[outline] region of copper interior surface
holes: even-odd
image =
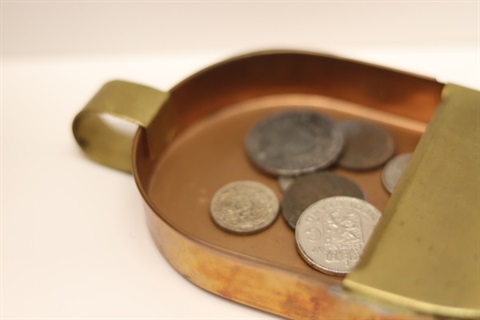
[[[296,272],[311,274],[328,283],[339,283],[341,278],[323,274],[311,268],[298,254],[293,231],[284,220],[281,212],[273,225],[260,233],[249,235],[230,234],[216,226],[209,215],[210,200],[215,192],[226,183],[237,180],[252,180],[264,183],[273,189],[281,202],[282,196],[276,177],[268,175],[256,168],[248,159],[245,151],[244,140],[249,129],[266,116],[282,110],[304,108],[324,113],[336,120],[359,118],[375,122],[391,130],[397,143],[395,154],[414,151],[428,121],[439,102],[442,85],[432,80],[369,65],[309,53],[273,52],[246,56],[224,62],[209,68],[189,78],[172,89],[168,108],[171,121],[159,131],[172,137],[171,141],[161,146],[158,158],[149,156],[146,131],[140,130],[135,140],[134,153],[134,171],[139,188],[147,203],[165,222],[186,236],[212,248],[252,258],[257,261]],[[354,180],[364,191],[369,202],[383,212],[390,196],[381,184],[381,168],[370,171],[351,171],[333,167],[333,171]],[[159,137],[157,141],[164,141],[166,137]]]

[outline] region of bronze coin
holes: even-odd
[[[365,195],[359,186],[349,179],[334,173],[325,171],[298,176],[285,192],[281,206],[283,215],[289,226],[294,229],[300,216],[307,207],[316,202],[325,198],[336,196],[349,196],[365,200]]]
[[[337,162],[338,165],[344,168],[354,170],[365,170],[377,168],[386,162],[393,154],[395,150],[395,141],[391,133],[385,128],[370,122],[362,120],[349,120],[338,123],[338,125],[342,132],[344,137],[344,149]]]

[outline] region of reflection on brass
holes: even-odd
[[[480,130],[480,92],[453,85],[446,85],[442,95],[443,100],[431,121],[385,210],[385,217],[374,234],[359,265],[343,282],[348,287],[423,312],[453,317],[480,318]]]
[[[133,137],[109,127],[100,116],[105,114],[114,116],[137,124],[142,127],[147,128],[162,106],[168,98],[168,94],[142,85],[121,81],[111,81],[104,85],[77,116],[73,123],[73,132],[77,142],[82,149],[91,159],[107,166],[127,172],[131,172],[131,153]]]

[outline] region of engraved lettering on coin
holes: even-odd
[[[278,215],[279,207],[278,199],[273,191],[263,184],[253,181],[237,181],[225,185],[216,192],[212,199],[210,209],[211,217],[217,225],[226,230],[234,233],[245,234],[254,233],[263,230],[272,224]]]
[[[410,160],[413,153],[404,153],[393,158],[388,161],[384,168],[382,172],[382,183],[389,193],[393,193],[394,190],[398,182]]]
[[[254,164],[268,173],[276,175],[296,175],[301,173],[312,172],[318,169],[326,168],[336,161],[343,147],[343,138],[341,132],[331,119],[317,112],[301,110],[278,113],[267,118],[255,125],[247,135],[245,143],[247,154]]]
[[[365,199],[365,195],[359,186],[354,182],[347,178],[331,172],[325,171],[318,172],[299,176],[295,180],[285,192],[281,206],[283,215],[289,226],[294,229],[300,216],[305,209],[312,204],[322,199],[334,196],[349,196],[361,199]]]
[[[365,170],[377,168],[383,164],[393,155],[395,148],[395,141],[391,133],[385,128],[370,122],[362,120],[349,120],[338,123],[338,126],[342,131],[344,139],[344,149],[337,162],[339,166],[349,169],[356,170]]]
[[[319,201],[308,207],[302,214],[298,221],[295,232],[296,240],[300,255],[314,268],[327,274],[342,275],[349,273],[360,259],[365,246],[379,219],[382,215],[374,206],[363,200],[351,197],[330,197]],[[312,228],[318,229],[317,237],[312,237]]]

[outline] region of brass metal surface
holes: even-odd
[[[234,180],[255,180],[270,186],[281,200],[282,195],[275,178],[259,172],[246,156],[243,146],[246,132],[261,118],[281,110],[304,108],[323,112],[337,120],[357,118],[370,120],[388,128],[393,134],[397,143],[396,154],[414,151],[426,127],[442,98],[441,93],[444,85],[432,79],[359,62],[315,53],[292,51],[266,51],[236,57],[211,66],[191,76],[168,91],[168,100],[165,94],[159,94],[152,104],[157,106],[156,112],[145,129],[138,130],[133,143],[133,171],[137,185],[144,199],[149,225],[156,244],[172,266],[192,282],[223,297],[289,318],[316,319],[432,319],[443,311],[420,314],[417,310],[393,301],[376,300],[374,296],[359,296],[343,287],[342,279],[322,274],[309,267],[297,252],[293,233],[281,216],[270,228],[258,234],[240,237],[221,230],[210,220],[208,209],[210,199],[219,187]],[[363,188],[369,201],[381,211],[391,205],[390,196],[381,184],[381,168],[366,172],[352,172],[335,167],[334,171],[351,179]],[[88,130],[96,130],[93,123],[76,137],[80,144],[84,144],[83,135],[93,139]],[[432,193],[443,194],[441,189],[423,180],[424,188]],[[123,154],[118,156],[129,158],[126,144]],[[459,172],[465,168],[446,164]],[[444,237],[447,233],[431,234],[436,237]],[[401,279],[404,274],[398,272],[394,277]],[[453,247],[457,241],[454,237],[449,243]],[[80,131],[78,124],[74,124],[74,131]],[[457,291],[463,288],[450,283]],[[126,161],[122,168],[129,168]]]
[[[357,62],[309,53],[280,51],[252,54],[225,61],[197,73],[170,90],[168,105],[171,111],[168,131],[173,132],[172,141],[165,145],[162,134],[154,135],[139,131],[134,144],[134,172],[137,184],[146,202],[150,228],[158,247],[177,270],[194,283],[223,297],[290,318],[319,319],[345,318],[354,319],[424,319],[432,316],[418,314],[407,308],[355,298],[341,288],[341,279],[318,273],[305,263],[296,250],[293,232],[281,218],[264,232],[246,237],[239,237],[223,231],[215,226],[208,213],[209,200],[218,188],[227,182],[239,179],[251,179],[267,184],[282,198],[275,178],[259,172],[249,161],[243,148],[245,134],[258,120],[277,111],[293,108],[307,108],[323,112],[336,119],[361,118],[376,122],[391,130],[397,141],[397,153],[413,151],[438,103],[443,85],[433,80]],[[381,184],[381,169],[362,173],[336,169],[337,173],[343,174],[355,181],[364,189],[370,202],[382,211],[390,197]],[[149,145],[160,157],[154,158],[148,156]]]
[[[446,316],[480,318],[480,92],[448,84],[442,94],[442,101],[419,144],[385,211],[385,218],[378,227],[357,269],[348,275],[344,282],[347,287],[424,312]]]
[[[92,160],[116,169],[127,172],[131,172],[131,155],[133,136],[127,134],[108,125],[102,116],[109,115],[135,123],[144,128],[148,127],[163,105],[168,98],[168,93],[133,83],[118,80],[106,83],[96,94],[76,117],[73,123],[73,133],[77,142],[82,149]]]
[[[226,232],[216,226],[209,216],[210,199],[218,189],[227,182],[243,179],[258,181],[271,187],[281,200],[282,195],[275,178],[259,171],[249,162],[243,147],[243,139],[249,128],[265,116],[293,106],[300,106],[326,113],[338,120],[353,115],[340,110],[356,109],[361,114],[362,107],[326,98],[293,94],[263,97],[233,105],[194,124],[175,140],[156,162],[145,178],[149,180],[140,186],[148,205],[147,210],[150,229],[159,248],[176,269],[192,282],[223,297],[289,318],[299,319],[425,319],[429,316],[416,314],[407,309],[397,309],[389,304],[381,305],[353,299],[341,287],[341,278],[329,276],[312,269],[298,254],[293,231],[280,216],[272,226],[260,233],[247,236],[240,236]],[[403,118],[389,117],[379,111],[375,119],[393,131],[399,140],[398,152],[413,150],[421,135],[423,126],[415,121],[410,122]],[[381,209],[386,205],[389,196],[380,183],[380,170],[362,174],[336,169],[337,173],[347,176],[363,187],[370,201]],[[137,156],[133,166],[145,168],[151,160],[142,156]],[[137,154],[144,154],[147,142],[138,140],[135,144]],[[408,129],[400,125],[406,123]]]

